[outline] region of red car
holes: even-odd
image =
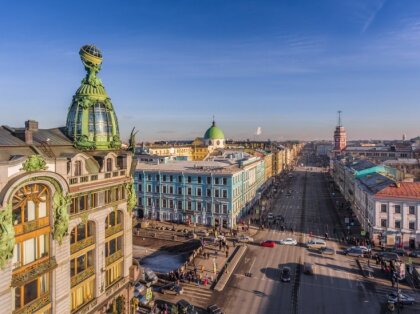
[[[275,246],[275,242],[270,240],[268,240],[263,242],[262,241],[261,246],[265,247],[269,247],[273,248]]]

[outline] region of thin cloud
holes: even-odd
[[[372,12],[369,17],[366,21],[363,27],[362,32],[363,33],[365,33],[369,28],[375,19],[378,14],[381,10],[385,4],[387,0],[381,0],[376,7]]]

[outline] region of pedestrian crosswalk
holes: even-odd
[[[184,291],[183,296],[183,298],[188,298],[193,305],[203,308],[207,308],[207,307],[210,303],[211,298],[213,293],[210,289],[195,285],[195,284],[184,283],[183,286]]]

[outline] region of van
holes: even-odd
[[[324,240],[320,239],[312,239],[306,243],[306,246],[311,249],[318,249],[324,247],[326,247],[326,242]]]

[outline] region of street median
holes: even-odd
[[[227,283],[229,279],[245,252],[247,248],[247,246],[246,245],[236,246],[235,250],[226,262],[224,266],[220,271],[215,282],[212,287],[212,289],[218,291],[222,291]]]

